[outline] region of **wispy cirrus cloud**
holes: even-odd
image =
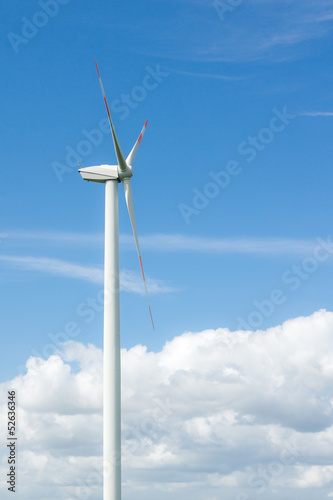
[[[277,238],[219,238],[197,237],[186,236],[179,234],[157,234],[140,237],[140,246],[148,250],[175,252],[179,251],[223,254],[227,253],[240,254],[280,255],[293,254],[305,254],[314,249],[317,243],[311,240],[304,240]],[[120,240],[123,245],[131,245],[131,238],[126,235],[122,235]]]
[[[8,231],[0,234],[5,238],[12,240],[39,241],[39,242],[63,244],[67,245],[69,244],[98,245],[102,245],[104,241],[104,235],[101,233],[83,233],[71,232],[49,231],[29,231],[25,230],[23,231],[17,230],[19,231]]]
[[[298,113],[298,114],[302,116],[315,117],[333,117],[333,111],[325,112],[327,111],[305,111]]]
[[[297,59],[303,57],[308,52],[304,42],[322,39],[332,32],[333,9],[332,2],[307,0],[300,2],[296,0],[276,0],[272,1],[254,0],[243,1],[235,5],[231,2],[222,0],[207,2],[179,2],[182,16],[171,24],[168,18],[160,24],[158,30],[146,20],[143,21],[143,33],[150,33],[149,40],[141,40],[137,47],[142,47],[144,53],[168,59],[201,62],[239,62],[256,61],[277,62]]]
[[[22,256],[0,255],[0,261],[19,267],[23,270],[44,272],[44,273],[86,280],[95,283],[103,283],[103,270],[98,268],[76,264],[57,259],[42,257],[26,256]]]
[[[188,71],[183,70],[173,69],[167,68],[170,72],[184,75],[186,76],[202,78],[219,80],[230,81],[237,81],[242,80],[249,77],[233,76],[216,73],[204,73]]]
[[[52,258],[27,256],[18,256],[0,255],[0,261],[1,261],[26,271],[39,272],[58,276],[87,281],[98,284],[103,284],[104,280],[104,274],[103,269],[97,267],[89,266]],[[125,269],[120,271],[120,289],[127,292],[132,293],[144,294],[145,293],[141,275]],[[163,293],[172,293],[180,290],[164,284],[159,280],[147,278],[147,286],[150,293],[158,294]]]
[[[269,255],[267,256],[297,254],[301,255],[310,252],[316,247],[317,243],[313,238],[313,240],[269,237],[265,238],[246,237],[240,238],[215,238],[196,236],[190,236],[179,234],[169,234],[157,233],[139,237],[140,247],[146,250],[160,252],[178,252],[219,253],[252,254]],[[70,247],[78,244],[85,247],[94,246],[102,247],[104,242],[104,235],[97,233],[85,233],[29,231],[20,232],[20,231],[5,233],[8,241],[19,242],[21,247],[24,242],[35,241],[39,243],[51,244],[55,243]],[[120,234],[120,245],[124,248],[135,249],[133,236],[129,234]],[[94,275],[93,271],[90,275]]]

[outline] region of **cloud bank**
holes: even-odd
[[[333,468],[330,463],[333,440],[333,355],[332,351],[333,313],[321,310],[308,317],[300,317],[265,331],[247,332],[242,331],[232,332],[223,328],[198,332],[186,332],[170,341],[158,352],[148,352],[145,346],[137,345],[128,350],[122,349],[122,383],[123,495],[126,500],[148,500],[157,498],[178,500],[188,497],[197,500],[210,499],[249,500],[261,493],[264,497],[281,500],[287,498],[300,499],[327,498],[333,491]],[[27,373],[0,385],[2,429],[6,427],[6,390],[15,388],[18,394],[19,442],[18,498],[27,500],[50,499],[100,499],[102,489],[102,351],[95,346],[69,341],[54,355],[45,360],[30,356],[26,364]],[[0,476],[2,489],[6,490],[7,451],[1,454]]]

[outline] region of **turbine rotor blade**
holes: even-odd
[[[150,306],[147,288],[142,262],[139,245],[136,227],[134,211],[132,193],[130,179],[126,178],[122,182],[123,184],[126,202],[128,210],[132,228],[134,235],[137,250],[140,264],[144,283],[147,300],[152,324],[154,331],[155,329]]]
[[[143,136],[147,126],[148,122],[148,120],[147,119],[136,142],[133,148],[127,158],[126,161],[128,165],[132,165],[141,142]]]
[[[95,62],[98,76],[106,108],[112,134],[114,146],[116,154],[119,167],[122,172],[125,172],[127,169],[127,165],[119,144],[115,131],[112,121],[107,101],[103,85],[98,66],[97,61],[95,58]]]

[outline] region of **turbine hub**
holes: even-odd
[[[119,181],[121,181],[125,178],[131,178],[133,175],[133,171],[132,166],[128,165],[127,166],[126,170],[122,171],[118,165],[118,177]]]

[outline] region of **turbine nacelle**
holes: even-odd
[[[104,164],[106,165],[93,166],[79,169],[79,172],[84,180],[94,182],[104,183],[109,180],[113,180],[118,179],[118,165],[108,165]]]
[[[109,180],[113,180],[117,179],[121,181],[125,178],[129,178],[133,176],[133,170],[131,166],[127,166],[126,170],[122,171],[118,165],[111,165],[103,164],[105,165],[93,166],[79,169],[79,172],[84,180],[92,182],[104,183]]]

